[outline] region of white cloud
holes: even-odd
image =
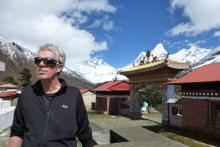
[[[104,21],[103,28],[103,29],[108,31],[112,30],[114,26],[114,22],[112,21],[106,21],[105,23]]]
[[[108,48],[106,41],[97,42],[93,34],[85,30],[81,29],[78,25],[82,24],[88,21],[89,17],[85,14],[90,14],[94,12],[103,13],[101,12],[110,13],[114,13],[117,9],[110,4],[109,4],[107,0],[86,0],[82,1],[76,0],[39,0],[35,1],[23,0],[9,0],[5,1],[1,1],[0,4],[0,36],[8,40],[12,41],[16,41],[25,47],[30,49],[35,52],[39,46],[43,44],[48,42],[53,43],[57,45],[65,51],[67,55],[67,67],[71,67],[74,63],[82,61],[90,58],[91,54],[97,51],[105,50]],[[71,12],[71,17],[61,17],[62,12]]]
[[[215,32],[213,36],[216,37],[220,37],[220,31],[216,31],[218,32]]]
[[[108,12],[113,12],[113,14],[116,10],[116,8],[109,4],[108,0],[81,0],[83,1],[79,0],[76,0],[76,1],[75,5],[72,5],[73,10],[74,9],[78,9],[77,10],[86,12],[91,13],[93,11],[97,11],[97,12],[101,11]]]
[[[170,30],[171,35],[175,36],[176,35],[187,33],[189,33],[193,35],[196,35],[203,32],[208,31],[212,29],[219,28],[220,26],[220,21],[219,17],[220,11],[220,1],[218,0],[209,0],[211,1],[205,0],[171,0],[171,8],[173,12],[177,9],[180,8],[184,9],[183,10],[183,15],[189,18],[190,20],[190,22],[185,23],[183,22],[179,24]]]
[[[109,16],[105,15],[103,18],[94,20],[94,22],[88,27],[91,28],[96,28],[101,26],[104,30],[109,31],[114,29],[112,28],[116,28],[114,26],[114,22],[110,20]]]

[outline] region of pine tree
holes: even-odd
[[[7,76],[4,78],[4,82],[10,83],[13,84],[17,84],[17,81],[11,76]]]
[[[32,76],[29,69],[25,68],[19,73],[21,77],[20,79],[19,79],[21,83],[21,85],[25,87],[31,84],[31,78]]]

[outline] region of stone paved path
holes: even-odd
[[[0,147],[6,147],[6,143],[7,144],[10,132],[10,129],[8,129],[4,130],[4,131],[0,133]]]
[[[97,145],[97,147],[139,147],[154,146],[158,146],[157,141],[158,140],[154,141],[151,139],[153,138],[157,138],[158,134],[152,132],[147,134],[146,132],[150,132],[140,126],[149,126],[156,125],[160,124],[160,118],[155,115],[148,115],[147,117],[143,117],[146,119],[136,120],[132,120],[128,118],[120,116],[115,116],[103,118],[96,118],[90,119],[91,127],[92,128],[94,137],[101,145]],[[136,135],[137,139],[142,137],[140,135],[139,138],[137,133],[141,131],[145,132],[145,136],[147,139],[146,135],[148,135],[150,139],[148,142],[139,140],[140,141],[133,140],[129,142],[119,143],[109,144],[109,131],[112,130],[122,135],[125,135],[127,130],[131,135],[135,135],[131,138],[135,138]],[[9,129],[8,129],[2,133],[0,133],[0,147],[6,147],[6,143],[8,142],[9,133]],[[162,139],[162,143],[158,145],[165,146],[163,143],[164,140],[167,140],[167,137],[166,139]],[[151,145],[146,143],[150,143],[151,140]],[[150,119],[154,119],[151,122]],[[82,145],[78,145],[79,147]],[[136,130],[141,129],[138,131]]]

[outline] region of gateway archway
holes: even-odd
[[[161,60],[148,63],[132,67],[126,70],[120,72],[120,74],[127,76],[129,78],[131,86],[130,89],[130,95],[131,101],[130,105],[132,118],[140,118],[139,113],[140,109],[139,102],[137,95],[137,91],[135,87],[139,84],[148,84],[154,82],[158,82],[161,84],[162,92],[162,122],[166,124],[168,120],[168,114],[167,110],[166,101],[170,98],[174,96],[174,86],[170,85],[166,86],[168,85],[165,84],[175,77],[176,74],[182,70],[189,68],[189,65],[185,63],[182,63],[170,60],[164,59],[165,60]]]

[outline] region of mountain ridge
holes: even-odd
[[[18,82],[19,77],[19,73],[20,73],[22,69],[27,68],[30,70],[32,76],[31,81],[34,83],[37,79],[35,64],[33,63],[33,59],[36,55],[36,54],[27,49],[24,48],[14,42],[11,43],[4,40],[5,39],[0,38],[0,60],[4,62],[5,62],[5,72],[1,72],[0,78],[1,82],[6,76],[10,76],[14,77]],[[91,88],[95,86],[95,85],[91,83],[76,73],[66,68],[64,68],[63,73],[62,71],[60,77],[66,80],[67,84],[72,85],[70,86],[80,87]]]
[[[145,64],[147,61],[146,52],[142,51],[138,56],[132,63],[127,65],[122,68],[117,69],[113,67],[100,58],[92,58],[76,64],[73,64],[71,68],[69,67],[65,67],[62,72],[61,76],[68,81],[71,85],[79,87],[94,87],[96,84],[114,80],[129,80],[125,76],[118,74],[120,70],[124,70],[133,66],[137,66],[141,62],[144,60]],[[0,59],[6,63],[6,72],[0,78],[1,81],[6,75],[11,75],[17,79],[21,69],[25,67],[29,67],[33,76],[32,81],[36,81],[36,73],[35,68],[33,62],[33,58],[37,55],[30,51],[31,50],[26,49],[14,42],[10,43],[0,38]],[[170,59],[181,62],[186,62],[197,66],[205,64],[219,62],[220,60],[220,46],[217,50],[212,50],[204,48],[200,48],[195,46],[191,46],[190,48],[184,48],[169,56]],[[152,61],[155,56],[160,60],[166,58],[168,54],[167,50],[164,47],[162,43],[158,43],[151,51],[151,55],[150,56],[149,61]],[[17,70],[16,72],[13,70]]]
[[[188,49],[184,48],[180,50],[175,53],[168,56],[168,59],[175,60],[175,61],[187,63],[192,64],[192,65],[197,63],[198,62],[212,51],[209,49],[204,48],[200,48],[196,46],[192,46]],[[155,56],[156,56],[158,60],[160,60],[165,59],[168,54],[167,50],[164,47],[162,43],[158,43],[154,48],[150,50],[150,56],[149,61],[151,62]],[[123,67],[118,69],[119,71],[128,69],[129,68],[133,66],[135,66],[139,65],[141,61],[145,60],[144,62],[146,63],[146,52],[142,51],[141,51],[137,57],[137,58],[134,59],[133,62]]]

